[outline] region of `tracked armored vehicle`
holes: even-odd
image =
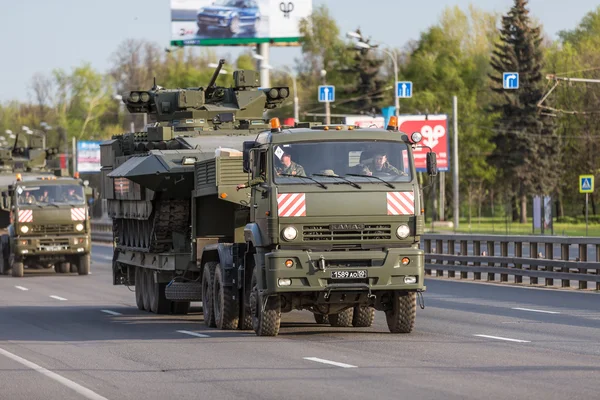
[[[218,69],[207,88],[165,89],[156,86],[149,91],[131,91],[123,100],[130,112],[145,112],[157,120],[145,132],[119,135],[100,145],[104,191],[114,229],[113,284],[135,285],[137,308],[157,313],[186,313],[191,301],[203,301],[204,324],[222,329],[253,329],[258,336],[278,335],[281,313],[295,309],[312,311],[317,322],[328,322],[334,326],[371,326],[375,310],[385,311],[391,332],[411,332],[415,321],[417,293],[424,290],[424,256],[418,245],[423,229],[422,203],[411,152],[416,143],[392,126],[388,130],[319,125],[306,123],[281,128],[278,119],[264,120],[263,111],[277,107],[290,95],[287,87],[258,89],[258,74],[253,71],[234,71],[232,88],[214,86]],[[381,152],[387,152],[387,160],[398,167],[388,174],[368,170],[368,162]],[[431,171],[436,170],[431,157]]]

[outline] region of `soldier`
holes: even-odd
[[[287,175],[291,175],[306,176],[304,169],[301,165],[296,163],[291,160],[291,155],[288,153],[284,153],[282,156],[281,161],[284,167],[277,170],[277,174]]]
[[[370,175],[374,173],[385,173],[395,175],[402,175],[406,176],[407,174],[399,170],[390,164],[387,160],[387,155],[382,151],[375,153],[372,162],[365,165],[364,166],[361,174]]]

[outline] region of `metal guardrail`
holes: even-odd
[[[588,282],[596,283],[595,290],[600,290],[600,238],[551,236],[522,236],[447,234],[430,234],[423,237],[426,267],[425,274],[431,276],[435,270],[437,276],[450,278],[469,279],[471,274],[474,281],[481,281],[484,273],[486,282],[494,282],[498,274],[501,282],[509,282],[509,276],[513,277],[513,283],[533,286],[539,284],[539,278],[544,280],[544,286],[553,287],[555,279],[560,281],[560,287],[570,288],[572,280],[577,282],[577,288],[583,290],[588,289]],[[523,282],[525,277],[529,282]]]
[[[520,236],[457,234],[427,234],[422,236],[422,242],[425,253],[425,276],[434,276],[452,278],[494,282],[498,274],[501,282],[509,282],[509,276],[513,277],[513,283],[534,286],[539,284],[539,279],[543,280],[545,286],[550,287],[554,286],[554,280],[560,280],[560,287],[571,288],[571,282],[576,281],[578,289],[588,289],[588,283],[596,283],[595,289],[600,291],[600,238],[553,236]],[[92,220],[92,241],[113,243],[112,220]]]

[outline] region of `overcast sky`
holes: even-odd
[[[170,40],[170,0],[0,0],[0,37],[2,60],[0,64],[0,103],[10,99],[28,100],[31,95],[29,87],[31,78],[35,72],[47,73],[56,68],[70,69],[87,60],[100,71],[106,71],[110,64],[110,55],[125,38],[146,38],[167,47]],[[327,4],[343,32],[360,27],[364,34],[391,46],[403,46],[408,40],[418,38],[420,32],[435,23],[444,7],[455,4],[465,9],[471,2],[486,10],[505,12],[511,7],[512,0],[314,0],[313,5]],[[598,0],[530,0],[530,10],[543,24],[546,32],[553,38],[559,30],[573,28],[585,14],[599,5]],[[271,64],[275,66],[290,64],[300,55],[298,48],[271,48]],[[240,52],[239,48],[217,47],[219,55],[236,55]]]

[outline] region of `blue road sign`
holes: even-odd
[[[507,72],[503,73],[503,88],[506,89],[518,89],[519,87],[519,73],[511,72]]]
[[[412,82],[408,81],[404,81],[406,82],[398,82],[397,88],[396,93],[397,91],[397,97],[402,98],[412,98],[413,86]]]
[[[321,102],[334,102],[335,100],[335,87],[332,85],[321,85],[318,89],[318,101]]]
[[[594,191],[594,175],[581,175],[579,176],[580,188],[580,193],[593,193]]]

